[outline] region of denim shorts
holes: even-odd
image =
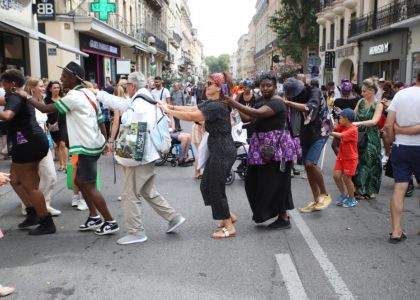
[[[79,154],[78,157],[77,175],[83,184],[84,183],[94,183],[96,182],[97,174],[97,162],[99,158],[99,156],[91,156]]]
[[[317,165],[323,149],[329,137],[325,136],[326,137],[321,137],[310,145],[308,146],[302,146],[302,156],[304,163],[309,162],[314,164]]]
[[[420,146],[416,146],[398,145],[394,144],[392,147],[391,160],[393,171],[393,176],[396,183],[408,183],[410,180],[413,173],[418,181],[420,178]]]

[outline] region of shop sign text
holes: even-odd
[[[389,52],[390,48],[390,44],[387,42],[385,43],[371,47],[369,49],[369,55],[375,55]]]
[[[106,52],[111,53],[118,55],[118,48],[113,46],[102,43],[94,40],[90,40],[89,43],[89,47],[95,49],[101,50]]]

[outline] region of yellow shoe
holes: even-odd
[[[314,201],[313,200],[310,204],[304,207],[299,209],[301,211],[299,212],[309,213],[307,212],[312,212],[316,210],[315,208],[317,204],[318,203]]]
[[[318,199],[319,199],[315,206],[315,210],[319,211],[322,210],[326,209],[332,201],[330,195],[326,194],[321,194]]]

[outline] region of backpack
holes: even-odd
[[[165,154],[169,152],[171,145],[171,138],[168,124],[169,120],[166,114],[162,112],[162,116],[158,119],[158,107],[156,106],[156,102],[146,98],[141,95],[137,95],[133,100],[133,103],[136,99],[140,98],[153,105],[155,105],[156,118],[156,122],[152,128],[149,128],[147,132],[150,136],[151,140],[157,151],[161,154]]]

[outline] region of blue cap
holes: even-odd
[[[339,115],[340,115],[346,118],[350,121],[352,122],[354,121],[356,116],[355,112],[351,109],[349,108],[345,108],[345,109],[341,111]]]

